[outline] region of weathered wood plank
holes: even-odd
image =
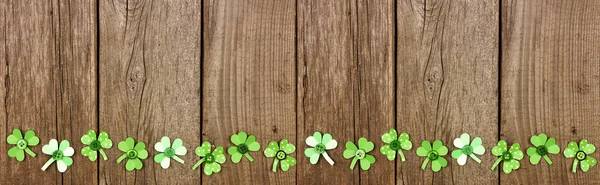
[[[222,172],[202,179],[203,184],[296,184],[296,165],[287,172],[282,172],[279,167],[275,174],[271,170],[273,158],[265,158],[263,152],[269,142],[287,139],[298,148],[292,156],[298,159],[304,157],[299,147],[304,142],[296,138],[296,124],[295,103],[296,99],[295,32],[295,18],[296,12],[294,0],[262,0],[240,1],[209,0],[204,2],[204,46],[203,111],[203,140],[226,148],[233,145],[229,139],[231,135],[243,131],[256,136],[261,148],[260,152],[250,152],[255,161],[251,163],[244,158],[237,164],[232,163],[228,154],[228,161],[223,166]]]
[[[501,137],[510,142],[520,142],[524,152],[532,145],[528,139],[534,134],[545,133],[556,139],[562,151],[557,155],[549,155],[554,164],[549,165],[543,160],[536,166],[531,165],[527,156],[521,162],[521,169],[515,173],[501,175],[501,184],[599,184],[598,166],[590,168],[590,172],[584,174],[579,168],[576,174],[571,172],[573,160],[564,158],[562,152],[569,142],[586,138],[591,143],[599,146],[600,118],[600,62],[600,30],[597,24],[600,20],[600,1],[542,1],[538,0],[528,1],[512,1],[502,0],[502,46]],[[598,154],[592,156],[598,159]]]
[[[431,141],[439,139],[452,151],[456,149],[451,142],[465,132],[482,138],[485,148],[492,147],[497,139],[498,131],[497,125],[498,109],[498,23],[499,11],[498,2],[493,0],[477,1],[421,1],[399,0],[397,8],[397,116],[397,129],[410,133],[414,148],[407,155],[407,162],[397,164],[397,184],[440,184],[444,183],[469,184],[492,184],[498,181],[497,173],[488,170],[494,159],[488,153],[480,157],[482,164],[477,164],[471,160],[464,166],[459,166],[449,153],[446,157],[449,165],[438,173],[431,172],[431,163],[424,172],[420,168],[424,159],[414,153],[424,139]]]
[[[200,171],[191,171],[191,166],[198,159],[193,151],[200,143],[200,68],[201,1],[196,0],[174,1],[130,1],[100,1],[100,60],[99,64],[100,78],[99,98],[100,102],[100,130],[109,132],[116,146],[107,153],[112,161],[100,163],[100,183],[105,184],[139,183],[152,184],[169,184],[175,182],[200,182]],[[162,169],[152,158],[158,153],[154,149],[154,144],[164,136],[168,136],[172,139],[181,138],[189,153],[181,158],[187,162],[183,165],[172,161],[169,170]],[[124,161],[120,164],[113,162],[124,153],[115,148],[118,143],[128,137],[133,137],[137,142],[144,141],[150,157],[143,161],[143,169],[135,172],[126,172]]]

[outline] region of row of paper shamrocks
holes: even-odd
[[[525,157],[518,142],[509,147],[506,141],[501,140],[492,149],[492,154],[498,158],[490,169],[494,170],[503,161],[502,169],[506,174],[520,168],[520,160]],[[172,141],[169,137],[165,136],[153,146],[158,153],[153,160],[166,170],[170,165],[171,159],[184,165],[184,160],[179,157],[187,154],[187,150],[183,145],[183,141],[178,138]],[[59,142],[55,139],[51,139],[42,149],[43,153],[52,156],[43,166],[41,170],[45,170],[55,161],[59,172],[65,172],[68,166],[73,164],[72,156],[76,153],[67,140]],[[328,133],[324,134],[316,132],[305,140],[309,147],[303,152],[312,164],[316,164],[321,156],[330,164],[334,165],[332,158],[327,154],[327,150],[335,149],[339,143]],[[448,161],[444,158],[450,150],[438,139],[431,143],[425,139],[416,151],[417,155],[425,158],[421,167],[424,171],[430,161],[432,171],[437,172],[448,165]],[[220,172],[221,166],[226,160],[223,147],[216,147],[213,151],[211,142],[203,142],[194,152],[201,159],[191,167],[194,171],[204,162],[203,172],[207,175]],[[560,153],[560,148],[556,143],[556,139],[542,133],[529,138],[533,147],[528,148],[526,152],[532,165],[537,165],[543,158],[548,164],[552,164],[549,154],[556,154]],[[476,137],[471,140],[469,135],[465,133],[452,142],[457,149],[451,153],[451,157],[457,159],[458,165],[465,165],[469,157],[480,164],[481,160],[476,156],[486,153],[480,137]],[[125,167],[128,171],[139,170],[143,167],[142,161],[148,157],[145,142],[136,142],[133,138],[129,137],[124,141],[119,142],[118,149],[124,153],[116,160],[118,164],[127,158]],[[375,147],[373,143],[362,137],[360,137],[357,145],[350,141],[345,144],[346,149],[343,153],[344,159],[352,159],[350,168],[353,169],[358,162],[362,170],[368,170],[376,160],[374,156],[369,154]],[[233,163],[239,163],[244,157],[250,162],[255,161],[249,152],[255,152],[260,150],[260,146],[254,135],[248,135],[244,132],[240,132],[231,136],[230,141],[235,145],[226,149]],[[566,158],[575,158],[571,170],[575,173],[579,164],[582,171],[586,172],[597,163],[596,159],[590,156],[595,150],[595,146],[583,139],[578,143],[570,142],[563,153]],[[278,164],[284,172],[296,164],[296,159],[290,155],[295,152],[295,146],[283,138],[279,143],[272,140],[264,151],[265,157],[274,158],[272,171],[276,172]],[[386,144],[380,148],[380,152],[390,161],[394,160],[398,154],[403,162],[407,160],[401,150],[411,150],[413,145],[407,133],[398,134],[394,128],[382,135],[382,141]],[[37,156],[29,147],[37,146],[40,141],[33,130],[28,130],[23,137],[21,130],[14,129],[12,135],[7,137],[7,143],[15,145],[8,152],[9,157],[16,158],[17,161],[24,161],[25,153],[33,157]],[[87,146],[81,149],[81,155],[88,157],[90,161],[96,161],[99,152],[104,160],[109,160],[103,149],[111,149],[113,144],[106,132],[102,132],[97,136],[93,130],[89,130],[87,134],[81,137],[81,142]]]

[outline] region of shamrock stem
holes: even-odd
[[[325,153],[324,151],[323,156],[327,162],[331,165],[334,165],[334,161],[330,158],[326,152]]]
[[[471,154],[470,157],[474,160],[479,163],[481,163],[481,160],[473,154]]]
[[[44,171],[52,164],[55,160],[51,158],[52,159],[50,159],[42,166],[41,170]]]
[[[355,166],[358,160],[356,157],[354,158],[353,159],[351,163],[350,168],[351,169],[353,169]]]
[[[425,159],[421,167],[423,171],[424,170],[425,170],[426,167],[429,161],[429,158],[425,158]]]
[[[276,157],[273,163],[272,170],[274,172],[276,172],[277,166],[277,165],[279,161]]]
[[[203,157],[202,159],[201,159],[196,163],[193,165],[192,170],[196,170],[201,164],[202,163],[205,161]]]
[[[491,170],[494,170],[497,166],[502,160],[502,158],[498,158],[495,162],[491,168]]]
[[[108,160],[108,159],[105,153],[101,148],[99,151],[102,156],[104,160]]]
[[[251,155],[250,155],[247,153],[243,155],[251,162],[255,161],[254,160]]]
[[[545,160],[546,160],[549,165],[553,164],[552,163],[551,159],[546,155],[543,156]]]
[[[171,158],[178,162],[182,164],[186,163],[183,161],[185,160],[183,160],[177,156],[174,156]]]
[[[402,151],[400,150],[398,150],[398,154],[400,155],[401,159],[403,162],[406,161],[405,157]]]
[[[124,154],[122,155],[118,158],[116,162],[119,163],[127,157],[127,154]]]
[[[30,155],[30,156],[35,157],[36,155],[33,151],[28,148],[25,148],[25,152]]]
[[[578,162],[578,161],[576,158],[573,163],[572,172],[575,173],[576,173]]]

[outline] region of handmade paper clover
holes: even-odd
[[[485,149],[482,145],[482,139],[479,137],[475,137],[471,143],[469,134],[465,133],[464,133],[459,137],[461,138],[456,138],[453,142],[454,146],[460,149],[454,150],[451,155],[453,159],[457,159],[458,164],[462,166],[466,164],[468,156],[469,157],[470,157],[478,163],[482,162],[481,161],[475,154],[479,155],[483,155],[485,153]]]
[[[74,155],[74,149],[72,148],[67,140],[62,140],[59,145],[57,139],[50,139],[49,144],[42,146],[42,153],[53,156],[45,163],[41,169],[45,171],[55,160],[58,171],[62,173],[66,171],[68,166],[71,166],[73,162],[72,156]]]
[[[494,170],[499,163],[503,161],[503,171],[508,174],[515,170],[519,169],[520,165],[519,159],[520,160],[524,157],[523,153],[520,148],[520,144],[518,143],[514,143],[508,150],[508,146],[505,140],[500,140],[497,144],[497,145],[492,148],[492,154],[495,156],[499,157],[495,162],[491,168],[491,170]]]
[[[446,167],[448,163],[447,164],[447,160],[442,156],[444,156],[448,154],[448,148],[445,146],[443,144],[440,140],[435,140],[432,145],[429,141],[425,140],[421,143],[421,147],[417,148],[416,154],[421,157],[426,157],[421,167],[424,171],[429,161],[432,161],[431,169],[435,172],[437,172],[441,170],[441,168]]]
[[[8,156],[12,158],[16,158],[17,161],[23,161],[25,157],[24,153],[26,153],[34,158],[36,155],[33,151],[28,148],[31,147],[36,146],[38,145],[40,141],[33,130],[29,130],[25,133],[25,137],[23,137],[21,130],[17,129],[14,129],[12,134],[7,137],[7,143],[15,145],[17,145],[8,150]]]
[[[230,156],[231,154],[231,159],[233,163],[239,163],[241,160],[243,155],[244,156],[251,162],[255,161],[254,160],[253,157],[249,154],[249,150],[254,152],[260,150],[260,144],[256,141],[256,137],[253,135],[248,136],[245,132],[240,132],[237,134],[233,134],[230,138],[231,142],[237,146],[232,146],[228,148],[227,152]]]
[[[334,161],[330,158],[326,151],[327,150],[336,149],[337,145],[338,144],[336,140],[332,139],[332,136],[328,133],[327,132],[324,136],[319,132],[314,132],[312,136],[307,137],[306,141],[305,141],[307,145],[308,145],[315,148],[306,148],[304,152],[305,156],[309,158],[311,164],[316,164],[322,154],[325,159],[330,165],[334,165]]]
[[[112,148],[113,142],[109,139],[109,135],[105,132],[101,132],[97,138],[96,134],[93,130],[89,130],[87,134],[82,136],[81,138],[81,142],[86,145],[89,145],[81,149],[81,153],[83,156],[87,156],[90,161],[95,161],[97,158],[97,153],[99,152],[102,156],[104,160],[108,160],[108,159],[105,153],[102,149],[108,149]]]
[[[202,163],[205,163],[203,172],[207,175],[209,176],[213,174],[213,173],[217,173],[221,171],[221,167],[220,164],[223,164],[226,160],[223,147],[216,147],[216,149],[211,153],[212,146],[210,142],[203,142],[202,145],[197,147],[194,153],[202,158],[191,168],[194,170],[198,168]]]
[[[140,170],[143,166],[143,164],[141,160],[145,159],[148,157],[148,153],[146,150],[146,146],[144,142],[139,142],[136,144],[134,139],[131,137],[129,137],[124,141],[119,142],[118,147],[118,149],[121,151],[126,153],[122,155],[117,159],[117,163],[119,163],[125,159],[127,158],[128,159],[125,166],[127,170],[127,171]]]
[[[154,146],[155,150],[162,153],[159,154],[154,156],[154,160],[156,163],[160,163],[160,164],[163,169],[167,169],[170,165],[170,159],[172,159],[182,164],[184,164],[184,160],[183,160],[176,155],[184,156],[187,152],[187,149],[183,146],[183,142],[180,138],[176,138],[171,145],[170,137],[165,136],[163,137],[162,137],[160,142],[157,142]]]
[[[411,142],[408,134],[406,133],[402,133],[398,138],[397,131],[394,129],[390,129],[388,132],[383,134],[382,137],[383,142],[387,144],[385,145],[380,148],[380,152],[385,155],[386,155],[387,159],[391,161],[395,159],[397,152],[400,156],[402,161],[406,161],[405,157],[401,149],[408,150],[412,149],[412,142]]]
[[[352,142],[350,141],[346,142],[346,149],[343,153],[343,158],[348,159],[353,158],[350,167],[350,169],[354,169],[356,162],[360,160],[360,165],[361,169],[367,171],[370,167],[372,163],[373,165],[376,161],[375,157],[369,154],[366,153],[368,153],[374,149],[374,144],[363,137],[361,137],[358,141],[358,147]]]
[[[526,152],[529,157],[529,159],[530,163],[534,165],[538,164],[542,157],[544,158],[546,162],[551,166],[552,162],[548,155],[549,154],[557,154],[561,151],[558,145],[556,145],[556,141],[555,138],[548,138],[546,134],[542,133],[540,134],[536,136],[535,135],[530,138],[530,142],[535,146],[533,147],[529,147]]]
[[[274,157],[274,163],[273,161],[272,171],[276,173],[277,166],[280,161],[281,163],[281,167],[280,165],[281,170],[286,171],[288,171],[290,167],[294,166],[296,164],[296,160],[294,157],[290,156],[295,150],[296,149],[294,145],[290,143],[289,144],[287,139],[282,139],[278,145],[275,141],[271,141],[268,146],[264,151],[264,155],[267,157],[272,158]]]
[[[596,149],[594,145],[589,143],[586,139],[582,139],[579,144],[579,147],[576,142],[569,142],[567,147],[564,151],[564,156],[567,158],[575,158],[572,168],[572,172],[575,173],[577,169],[578,163],[581,163],[581,167],[580,167],[582,171],[586,172],[588,171],[590,167],[594,166],[597,164],[597,160],[589,155],[593,154],[595,150]]]

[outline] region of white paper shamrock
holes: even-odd
[[[49,143],[43,146],[42,151],[45,154],[50,155],[53,157],[47,161],[41,169],[45,171],[55,160],[57,164],[56,164],[58,171],[62,173],[66,171],[68,166],[72,165],[73,161],[71,157],[72,156],[74,155],[74,149],[72,148],[67,140],[62,140],[59,146],[57,139],[51,139]]]

